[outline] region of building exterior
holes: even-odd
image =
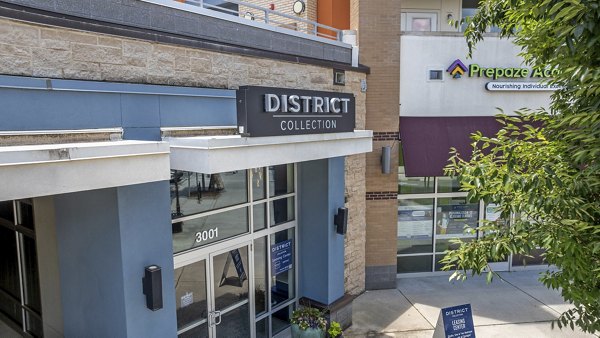
[[[0,335],[147,337],[266,337],[287,335],[290,313],[302,299],[331,309],[332,318],[349,325],[352,296],[364,290],[365,154],[372,150],[372,132],[366,128],[365,79],[369,69],[353,60],[353,46],[334,39],[305,34],[221,10],[206,9],[187,2],[150,0],[42,1],[12,0],[0,2],[0,171],[0,269]],[[334,70],[344,73],[345,85],[334,84]]]
[[[374,133],[373,152],[367,155],[367,185],[366,289],[390,288],[395,286],[396,278],[442,273],[438,262],[445,250],[452,248],[451,239],[469,240],[482,234],[469,235],[462,233],[465,225],[476,226],[480,219],[497,219],[493,205],[467,201],[465,192],[460,192],[457,180],[442,176],[452,146],[467,157],[470,152],[470,134],[478,130],[490,136],[501,127],[494,118],[498,108],[511,115],[517,109],[547,107],[552,89],[540,82],[552,75],[550,71],[528,69],[518,55],[519,51],[509,40],[499,40],[492,30],[477,47],[471,59],[467,59],[467,46],[462,32],[447,22],[452,19],[457,20],[475,13],[478,1],[379,1],[374,8],[360,1],[359,22],[359,46],[361,50],[361,61],[370,64],[367,125]],[[400,165],[385,175],[378,160],[385,146],[391,147],[392,161]],[[522,257],[513,257],[504,262],[495,262],[491,265],[498,270],[516,269],[523,265]],[[399,117],[399,133],[393,134],[392,126],[397,126]],[[529,263],[540,262],[537,258]]]

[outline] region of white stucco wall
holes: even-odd
[[[400,116],[492,116],[498,113],[496,107],[502,108],[506,114],[525,107],[533,109],[548,106],[551,91],[540,92],[490,91],[485,89],[485,84],[491,81],[516,82],[530,82],[539,81],[539,78],[518,78],[514,79],[500,78],[496,80],[485,77],[469,77],[465,74],[461,79],[454,79],[446,70],[456,59],[460,59],[467,67],[474,63],[486,68],[499,67],[526,67],[518,55],[520,49],[508,40],[495,37],[487,37],[479,43],[472,59],[467,59],[467,45],[464,37],[457,34],[451,36],[406,34],[401,37]],[[443,80],[438,81],[429,80],[429,69],[443,70]]]

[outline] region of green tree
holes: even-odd
[[[487,262],[507,258],[509,254],[528,255],[535,246],[545,248],[545,260],[558,268],[546,271],[540,279],[548,288],[559,289],[564,299],[572,303],[574,307],[560,316],[557,322],[559,326],[577,326],[589,333],[600,332],[600,0],[485,0],[480,2],[479,11],[472,19],[468,19],[465,34],[470,52],[485,35],[485,31],[492,26],[499,27],[501,36],[514,39],[514,43],[520,46],[526,63],[534,68],[557,69],[561,72],[550,81],[562,88],[553,94],[550,108],[523,112],[514,117],[498,116],[503,127],[493,138],[474,133],[472,158],[468,159],[453,151],[445,173],[458,177],[469,198],[497,204],[503,221],[483,222],[478,228],[487,235],[475,242],[461,243],[459,249],[448,253],[443,260],[446,270],[457,270],[451,278],[465,279],[468,274],[487,274],[490,281],[494,275]]]

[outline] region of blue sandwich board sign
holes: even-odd
[[[441,309],[440,317],[438,320],[438,324],[434,333],[434,337],[457,338],[476,338],[475,333],[472,312],[470,304],[465,304]]]

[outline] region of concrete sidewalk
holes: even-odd
[[[549,290],[538,281],[540,271],[529,270],[518,272],[501,272],[502,279],[495,277],[491,284],[486,284],[485,276],[470,277],[464,282],[448,282],[448,276],[426,277],[398,279],[396,289],[387,290],[367,291],[356,299],[353,304],[353,325],[343,333],[345,338],[365,337],[432,337],[441,308],[469,303],[472,305],[476,337],[596,337],[568,328],[561,330],[551,328],[551,322],[569,307],[563,300],[557,291]]]

